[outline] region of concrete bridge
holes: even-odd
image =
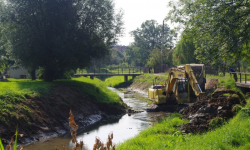
[[[105,68],[94,68],[88,69],[92,71],[85,72],[81,72],[81,71],[73,75],[76,77],[82,76],[87,77],[89,76],[92,79],[94,79],[95,76],[124,76],[124,81],[128,81],[128,76],[132,76],[132,78],[136,78],[135,77],[140,75],[143,74],[143,67],[114,67],[110,69],[109,70]]]

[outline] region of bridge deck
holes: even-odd
[[[238,81],[237,80],[236,85],[239,87],[250,88],[250,81],[247,81],[245,84],[245,81],[240,81],[242,82]]]

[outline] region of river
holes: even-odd
[[[137,94],[126,94],[114,88],[108,88],[117,93],[123,100],[126,104],[134,110],[145,110],[142,112],[129,115],[127,114],[123,115],[118,121],[106,122],[101,122],[84,129],[79,132],[77,136],[77,140],[80,140],[84,142],[84,149],[89,150],[93,149],[93,146],[95,142],[95,137],[99,137],[105,144],[109,133],[113,132],[114,137],[113,139],[113,143],[117,144],[122,142],[137,135],[141,131],[145,129],[150,126],[153,126],[157,121],[166,117],[167,113],[163,112],[146,112],[145,109],[148,103],[140,97],[144,96],[146,100],[145,94],[135,93]],[[71,137],[68,133],[66,135],[54,138],[49,139],[45,141],[37,142],[25,147],[28,150],[55,150],[55,145],[60,149],[64,144],[67,150],[71,150],[74,146],[71,142]]]

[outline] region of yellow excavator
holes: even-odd
[[[200,99],[204,98],[205,94],[205,85],[206,81],[205,70],[205,65],[203,64],[184,64],[186,65],[181,65],[175,68],[172,68],[169,72],[169,74],[165,84],[160,85],[156,85],[155,83],[156,81],[153,82],[153,86],[148,90],[148,98],[154,102],[154,104],[160,105],[163,104],[168,104],[173,105],[178,104],[189,103],[193,102],[197,100],[197,98]]]

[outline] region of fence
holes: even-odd
[[[250,73],[238,72],[230,72],[230,75],[231,77],[233,73],[233,76],[236,82],[245,83],[246,85],[249,80],[250,82]]]
[[[107,68],[99,67],[90,67],[92,68],[78,69],[76,73],[77,74],[107,74],[105,75],[112,74],[142,74],[144,71],[145,70],[144,67],[105,67]]]

